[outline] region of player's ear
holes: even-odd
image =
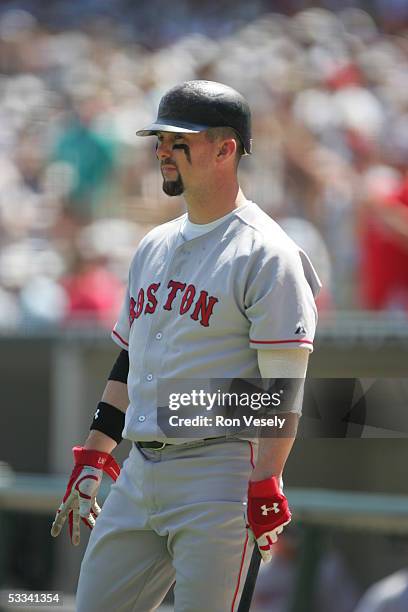
[[[231,158],[235,158],[237,147],[236,141],[232,138],[226,140],[220,141],[217,151],[217,163],[223,163]]]

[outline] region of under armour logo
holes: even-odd
[[[276,513],[279,513],[279,503],[275,502],[272,507],[268,508],[265,503],[262,507],[261,505],[262,514],[263,516],[267,516],[269,511],[272,511]]]
[[[95,420],[96,419],[99,417],[99,413],[100,409],[98,408],[95,413],[94,416]]]
[[[306,330],[305,330],[304,326],[300,325],[298,325],[297,330],[296,328],[295,334],[306,334]]]

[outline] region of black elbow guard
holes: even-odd
[[[112,369],[109,375],[108,379],[124,383],[127,383],[128,374],[129,370],[129,360],[128,351],[122,350],[114,364]]]
[[[101,401],[99,403],[89,430],[98,430],[112,438],[118,445],[122,440],[122,433],[125,421],[125,413],[108,403]]]

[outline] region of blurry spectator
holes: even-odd
[[[319,311],[330,309],[333,305],[331,283],[332,285],[332,277],[331,264],[328,251],[323,239],[319,232],[313,224],[304,219],[294,217],[292,218],[285,217],[279,220],[279,223],[285,231],[309,256],[321,280],[323,286],[316,301],[317,306]]]
[[[92,320],[97,324],[111,328],[115,322],[123,296],[124,284],[119,280],[118,275],[110,271],[108,253],[110,246],[105,237],[105,232],[97,225],[84,228],[78,235],[76,250],[71,273],[61,278],[61,285],[65,290],[67,298],[66,323],[88,323]]]
[[[67,299],[64,290],[56,281],[49,277],[37,275],[27,282],[23,288],[20,296],[21,312],[24,325],[33,327],[48,326],[60,324],[65,317],[67,305]]]
[[[397,310],[408,312],[408,171],[403,179],[399,179],[398,174],[387,168],[378,168],[366,177],[366,194],[361,222],[361,270],[360,277],[361,281],[363,306],[370,309]]]
[[[256,585],[254,597],[254,612],[289,612],[295,586],[300,543],[299,530],[293,526],[282,536],[274,546],[274,555],[270,563],[261,567]],[[324,554],[320,560],[316,578],[315,593],[311,608],[315,612],[353,612],[357,599],[357,591],[353,581],[339,555],[334,550]]]
[[[366,592],[358,604],[354,612],[406,612],[408,609],[408,569],[403,569],[372,585]]]
[[[94,321],[98,324],[111,328],[115,321],[120,307],[120,303],[123,296],[123,286],[114,274],[107,269],[105,259],[100,257],[84,258],[79,255],[74,265],[72,273],[61,280],[62,287],[65,289],[68,301],[66,313],[66,322],[77,323]]]
[[[54,160],[58,162],[64,162],[70,166],[72,179],[71,189],[67,199],[68,211],[79,221],[86,222],[98,215],[98,206],[103,198],[107,196],[106,192],[112,179],[112,174],[115,164],[114,145],[113,141],[95,131],[92,125],[92,120],[102,111],[101,102],[96,93],[92,95],[87,95],[83,100],[77,100],[75,112],[57,139],[53,155]]]
[[[0,290],[0,317],[1,323],[6,329],[22,324],[30,326],[51,325],[59,323],[64,316],[65,302],[64,293],[56,281],[65,267],[62,259],[55,250],[49,247],[48,243],[34,240],[25,240],[18,242],[14,242],[0,250],[0,284],[5,288]]]

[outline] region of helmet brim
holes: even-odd
[[[208,129],[209,129],[209,125],[202,125],[185,122],[180,122],[172,120],[172,121],[168,123],[164,121],[158,121],[136,132],[136,136],[148,136],[157,134],[159,132],[182,133],[199,133]]]

